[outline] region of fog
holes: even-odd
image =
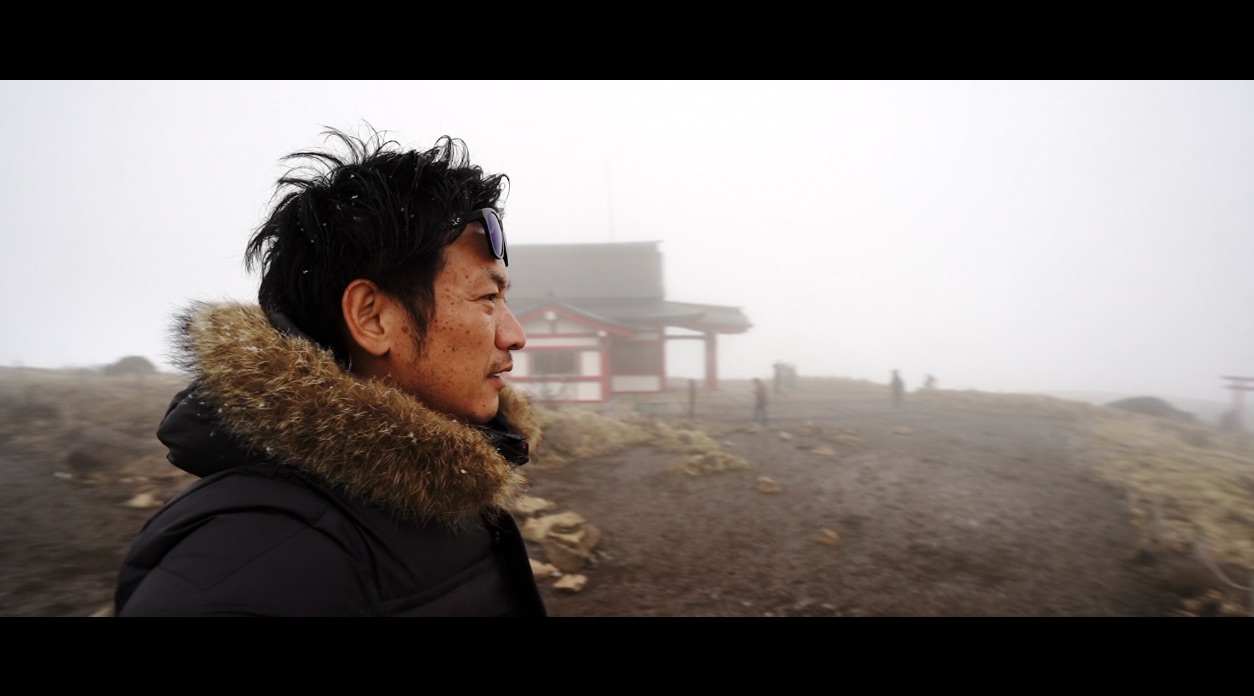
[[[0,202],[6,215],[0,270],[0,364],[56,368],[100,365],[137,353],[166,366],[170,315],[192,300],[255,299],[256,279],[243,270],[242,250],[269,203],[283,154],[321,145],[324,125],[355,131],[366,121],[407,146],[426,147],[443,134],[464,139],[478,164],[510,176],[506,223],[511,244],[660,241],[669,300],[739,306],[754,325],[749,332],[720,339],[720,374],[726,378],[767,377],[775,361],[793,362],[799,373],[886,381],[897,368],[912,389],[931,373],[941,388],[1015,392],[1079,391],[1230,401],[1222,375],[1254,376],[1254,190],[1254,82],[403,81],[159,82],[0,81]],[[669,346],[672,374],[701,376],[697,341]]]

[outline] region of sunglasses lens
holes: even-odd
[[[504,235],[501,223],[495,212],[490,210],[485,210],[483,218],[485,228],[492,253],[497,258],[505,258],[505,242]]]

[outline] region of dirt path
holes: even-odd
[[[86,484],[56,477],[57,470],[64,468],[52,460],[0,454],[0,509],[5,510],[0,538],[0,559],[4,559],[0,584],[0,616],[56,617],[91,616],[110,603],[118,569],[130,542],[152,511],[131,509],[123,505],[134,493],[133,486],[125,484]]]
[[[603,532],[596,565],[587,570],[588,586],[576,594],[544,587],[552,614],[564,616],[1166,616],[1177,610],[1179,600],[1145,568],[1130,561],[1137,537],[1119,493],[1087,477],[1070,421],[1038,415],[970,412],[912,402],[898,412],[876,399],[826,399],[810,397],[773,403],[770,426],[760,432],[731,432],[717,438],[724,449],[752,463],[749,469],[691,476],[668,466],[676,457],[645,446],[613,457],[532,471],[533,494],[580,513]],[[752,408],[714,412],[699,422],[711,431],[748,423]],[[761,475],[779,484],[779,493],[763,493],[756,486]]]

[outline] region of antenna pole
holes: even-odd
[[[606,167],[605,171],[606,175],[607,201],[607,215],[609,238],[609,242],[613,244],[615,235],[613,213],[613,196],[611,175],[609,159],[607,155],[606,162]]]

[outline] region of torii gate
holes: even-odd
[[[1233,412],[1236,423],[1243,427],[1244,419],[1244,393],[1247,391],[1254,391],[1254,377],[1223,376],[1222,379],[1227,380],[1233,383],[1225,385],[1225,388],[1233,390]]]

